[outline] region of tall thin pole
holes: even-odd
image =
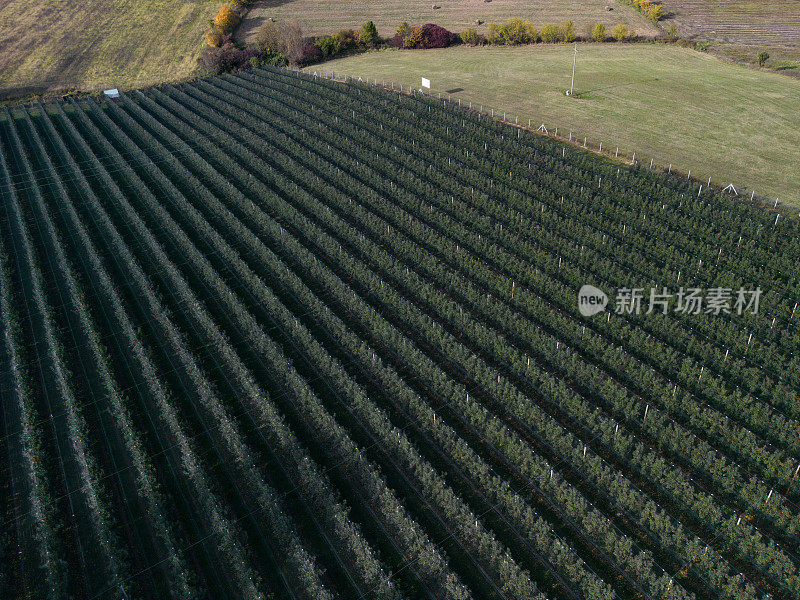
[[[577,52],[578,54],[577,42],[575,45],[575,49],[573,67],[572,78],[570,92],[570,96],[572,96],[574,91],[575,67],[576,69]]]

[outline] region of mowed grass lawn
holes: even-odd
[[[459,33],[471,25],[481,33],[486,33],[490,21],[504,21],[514,16],[531,20],[537,27],[549,23],[558,23],[572,18],[581,32],[587,23],[604,22],[608,24],[624,23],[642,35],[650,36],[658,32],[653,25],[629,7],[614,0],[494,0],[490,2],[479,0],[263,0],[256,3],[241,27],[238,35],[242,38],[252,40],[260,24],[269,17],[281,20],[296,19],[308,35],[334,33],[342,29],[356,28],[368,20],[373,20],[381,35],[387,36],[395,32],[402,20],[414,24],[435,23]],[[483,25],[475,25],[476,20],[484,21]]]
[[[202,34],[221,4],[220,0],[18,0],[2,0],[0,7],[0,95],[13,96],[49,90],[72,89],[89,90],[112,87],[130,88],[179,79],[191,74],[202,46]]]
[[[565,97],[572,71],[573,45],[539,45],[513,48],[463,47],[425,51],[378,51],[342,59],[308,68],[419,86],[422,75],[431,79],[433,93],[450,91],[456,97],[518,116],[521,122],[545,123],[550,130],[558,126],[560,135],[572,131],[582,139],[586,135],[595,146],[602,141],[605,149],[619,148],[629,159],[635,150],[638,161],[673,167],[721,185],[731,184],[800,207],[800,81],[776,74],[739,66],[693,50],[658,44],[579,44],[575,98]]]

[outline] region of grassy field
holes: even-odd
[[[711,176],[716,184],[741,186],[800,206],[800,82],[772,73],[750,69],[690,50],[666,45],[605,45],[580,45],[576,83],[578,97],[570,99],[563,94],[570,83],[573,48],[567,45],[541,45],[517,48],[462,47],[428,51],[379,51],[328,63],[318,69],[418,86],[421,75],[431,78],[434,93],[450,91],[455,96],[519,116],[521,122],[531,119],[566,134],[569,130],[609,149],[617,147],[629,157],[635,151],[639,160],[668,166],[705,178]]]
[[[179,79],[192,73],[201,47],[202,33],[221,2],[217,0],[174,0],[167,2],[156,0],[85,0],[81,2],[66,0],[4,0],[0,6],[0,94],[7,97],[51,90],[119,87],[128,88]]]
[[[651,35],[657,32],[655,28],[629,7],[612,0],[497,0],[488,3],[481,0],[379,0],[374,2],[335,0],[324,1],[316,0],[267,0],[257,3],[240,28],[240,37],[251,40],[261,23],[267,18],[298,20],[307,34],[332,33],[342,29],[358,27],[369,18],[374,21],[383,36],[395,31],[399,23],[405,20],[413,24],[433,22],[457,32],[474,25],[480,33],[485,33],[488,22],[505,20],[511,17],[522,17],[533,21],[537,26],[574,19],[580,30],[588,23],[605,22],[609,24],[625,23],[642,35]],[[484,25],[476,26],[475,20],[484,20]],[[607,12],[606,5],[614,10]]]

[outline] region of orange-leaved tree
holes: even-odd
[[[239,23],[239,15],[233,10],[229,4],[224,4],[220,9],[214,19],[214,27],[223,34],[228,33]]]
[[[207,31],[205,35],[205,40],[207,45],[211,47],[220,47],[222,43],[223,37],[219,32],[212,28]]]

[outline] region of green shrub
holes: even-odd
[[[535,42],[537,38],[537,33],[535,28],[529,21],[518,18],[511,18],[505,24],[490,23],[488,28],[487,39],[490,44],[499,45],[517,45]]]
[[[344,51],[352,48],[356,46],[358,42],[356,33],[352,30],[341,30],[332,36],[334,44],[334,54],[338,54]]]
[[[473,28],[468,28],[460,34],[460,36],[462,43],[470,45],[478,45],[478,36],[477,31]]]
[[[599,42],[603,42],[606,38],[606,25],[603,23],[596,23],[592,29],[592,37],[595,41]]]
[[[763,67],[769,59],[770,57],[769,53],[763,51],[758,54],[757,59],[759,67]]]
[[[502,45],[503,41],[502,30],[503,26],[504,25],[492,22],[488,24],[487,36],[487,40],[489,44],[496,45]]]
[[[358,34],[358,39],[360,44],[366,47],[371,48],[375,47],[380,40],[376,27],[373,21],[370,20],[361,27]]]
[[[352,30],[342,30],[333,35],[320,36],[316,38],[313,43],[320,49],[325,57],[332,57],[356,46],[360,40]]]
[[[676,25],[673,23],[669,25],[668,32],[667,34],[670,40],[674,41],[678,39],[678,34]]]
[[[266,52],[261,54],[260,59],[262,65],[283,66],[287,66],[289,63],[289,61],[285,55],[281,53],[275,52]]]
[[[540,32],[540,37],[542,42],[549,43],[554,43],[559,41],[560,35],[559,26],[554,24],[543,25]]]
[[[574,22],[572,19],[570,19],[561,24],[559,29],[560,39],[565,42],[571,42],[575,40],[576,36],[576,30]]]
[[[654,23],[660,21],[664,17],[665,13],[662,4],[650,5],[647,15]]]
[[[407,21],[403,21],[399,26],[396,32],[397,35],[404,39],[410,35],[412,30]]]
[[[625,25],[620,23],[615,26],[614,27],[611,32],[612,37],[617,41],[622,41],[631,37],[631,33]]]
[[[325,56],[332,56],[335,51],[335,44],[334,40],[332,36],[321,36],[314,39],[314,44],[318,46]]]
[[[516,45],[530,43],[536,41],[537,35],[536,29],[529,21],[518,18],[512,18],[507,21],[504,27],[506,41],[506,45]]]

